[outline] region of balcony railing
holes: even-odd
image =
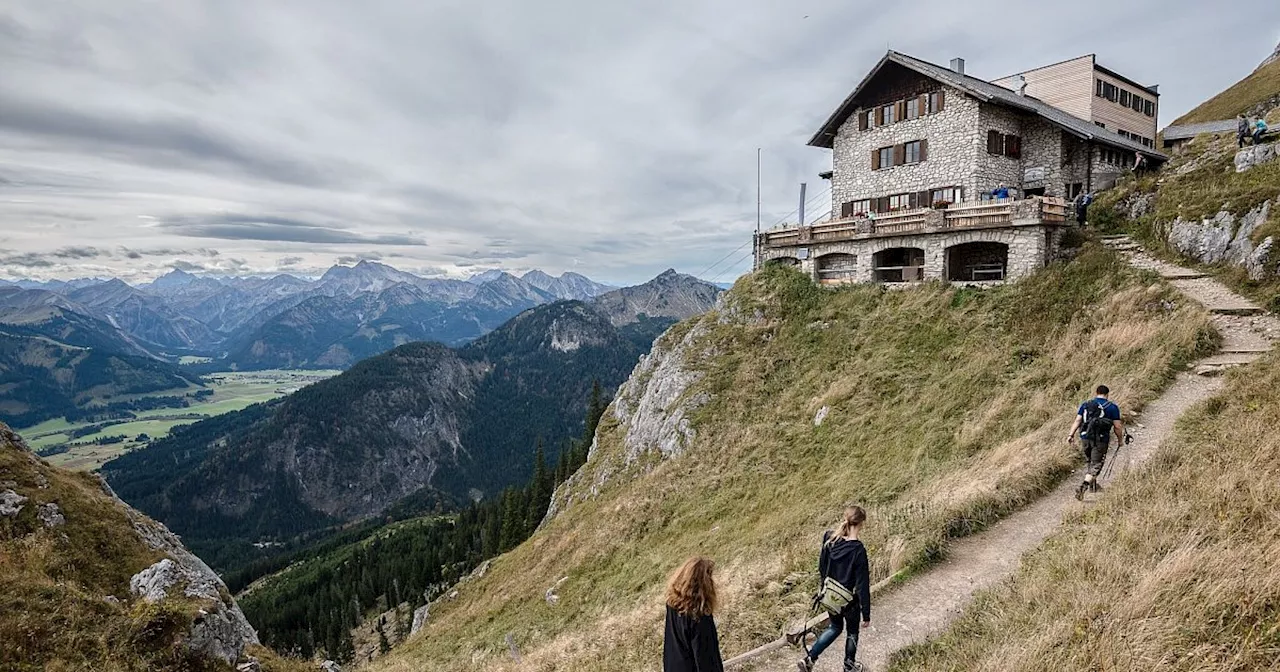
[[[1019,200],[1006,199],[953,205],[941,210],[925,208],[830,220],[803,227],[782,228],[761,233],[762,244],[770,248],[800,246],[824,242],[835,242],[876,237],[976,228],[995,228],[1021,225],[1064,224],[1068,219],[1068,204],[1061,198],[1036,196]]]

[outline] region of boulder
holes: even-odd
[[[1275,160],[1277,155],[1274,142],[1260,145],[1247,147],[1238,151],[1234,160],[1237,173],[1245,172],[1257,166]]]
[[[29,499],[11,490],[4,490],[0,492],[0,516],[9,517],[16,517],[23,507],[23,504]]]
[[[327,659],[320,664],[320,669],[324,672],[341,672],[341,666],[337,663]]]
[[[1275,238],[1268,236],[1255,248],[1246,261],[1245,268],[1251,281],[1260,282],[1276,275],[1280,275],[1280,266],[1274,267],[1269,267],[1269,261]]]
[[[37,512],[39,520],[43,523],[46,528],[54,528],[65,524],[65,517],[61,512],[57,504],[51,502],[38,507]]]

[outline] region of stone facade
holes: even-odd
[[[824,261],[835,255],[849,255],[854,259],[842,258],[842,262],[852,261],[852,272],[841,279],[846,282],[875,282],[876,253],[897,248],[913,248],[923,251],[922,280],[946,280],[956,269],[948,269],[948,252],[959,246],[971,243],[993,243],[1006,246],[1008,254],[1003,279],[1015,280],[1032,274],[1060,254],[1061,227],[1041,224],[1030,224],[1007,227],[953,230],[897,236],[887,236],[801,246],[766,248],[760,250],[759,261],[794,265],[817,281],[821,279],[819,271],[824,268]]]
[[[1102,162],[1102,154],[1047,120],[996,105],[985,104],[951,87],[945,87],[945,105],[941,112],[861,131],[857,113],[841,126],[833,142],[832,212],[839,213],[845,202],[951,187],[963,187],[965,201],[975,200],[1004,184],[1016,194],[1029,189],[1043,189],[1043,195],[1071,198],[1070,185],[1089,183],[1090,177],[1113,181],[1123,169]],[[925,161],[875,170],[871,161],[874,150],[920,139],[928,140]],[[1021,137],[1021,155],[1017,158],[987,153],[988,131]]]

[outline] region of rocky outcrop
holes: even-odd
[[[7,517],[15,517],[20,513],[25,503],[29,499],[11,490],[0,491],[0,516]]]
[[[680,320],[699,315],[711,309],[722,291],[717,287],[692,276],[682,274],[670,269],[648,282],[634,287],[624,288],[603,294],[595,298],[592,305],[605,314],[616,327],[636,322],[644,317],[650,318],[662,317]]]
[[[425,604],[414,610],[413,617],[410,633],[411,636],[419,632],[426,623],[429,616],[429,604]]]
[[[680,337],[673,338],[673,331],[669,331],[658,340],[650,353],[642,357],[629,378],[619,389],[608,411],[617,423],[622,445],[620,454],[602,455],[600,430],[592,441],[587,464],[558,487],[551,500],[543,525],[575,503],[595,496],[614,474],[638,461],[642,455],[654,451],[664,459],[682,454],[697,435],[688,416],[711,400],[706,393],[689,394],[689,389],[704,375],[690,364],[697,351],[697,343],[709,330],[712,317],[708,316],[699,320]]]
[[[1220,212],[1213,218],[1200,221],[1189,221],[1179,218],[1170,225],[1168,239],[1170,245],[1183,255],[1205,264],[1227,264],[1247,268],[1251,279],[1259,281],[1265,279],[1271,275],[1280,273],[1280,269],[1268,267],[1273,242],[1270,236],[1254,245],[1252,237],[1257,228],[1266,222],[1271,213],[1272,202],[1268,201],[1240,217],[1225,211]]]
[[[1274,52],[1268,57],[1262,61],[1262,63],[1257,67],[1260,69],[1272,63],[1280,60],[1280,44],[1278,44]]]
[[[1277,158],[1276,145],[1272,143],[1265,143],[1260,145],[1245,147],[1237,152],[1234,159],[1235,168],[1237,173],[1245,172],[1253,168],[1273,161]]]

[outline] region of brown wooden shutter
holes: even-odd
[[[1004,152],[1006,156],[1013,158],[1020,158],[1020,136],[1009,135],[1004,137]]]
[[[867,130],[868,126],[868,111],[859,111],[858,114],[858,123],[859,131],[863,131]]]
[[[928,106],[928,94],[921,94],[918,99],[917,106],[918,104],[918,116],[924,116],[929,113]]]
[[[937,91],[937,112],[941,112],[944,108],[945,92],[942,88]]]
[[[928,190],[924,190],[918,193],[918,207],[925,208],[931,207],[932,203],[930,196],[931,192]]]
[[[927,160],[927,153],[928,143],[927,139],[922,139],[918,142],[920,142],[919,156],[919,160],[922,162]]]
[[[895,104],[895,121],[903,121],[906,117],[906,101],[897,101]]]
[[[893,147],[894,165],[901,165],[905,164],[905,144],[898,144]]]
[[[1000,133],[995,130],[989,130],[988,132],[987,149],[988,153],[998,155],[1002,154],[1002,138]]]
[[[842,204],[841,207],[841,217],[846,218],[851,217],[853,214],[854,201],[850,201]]]
[[[877,149],[873,149],[871,152],[871,164],[872,170],[878,170],[881,168],[880,161],[880,151]]]
[[[890,208],[890,198],[886,196],[876,199],[877,207],[877,212],[889,212]]]
[[[884,110],[883,106],[878,106],[874,108],[875,122],[876,126],[883,126],[885,122],[884,121]]]

